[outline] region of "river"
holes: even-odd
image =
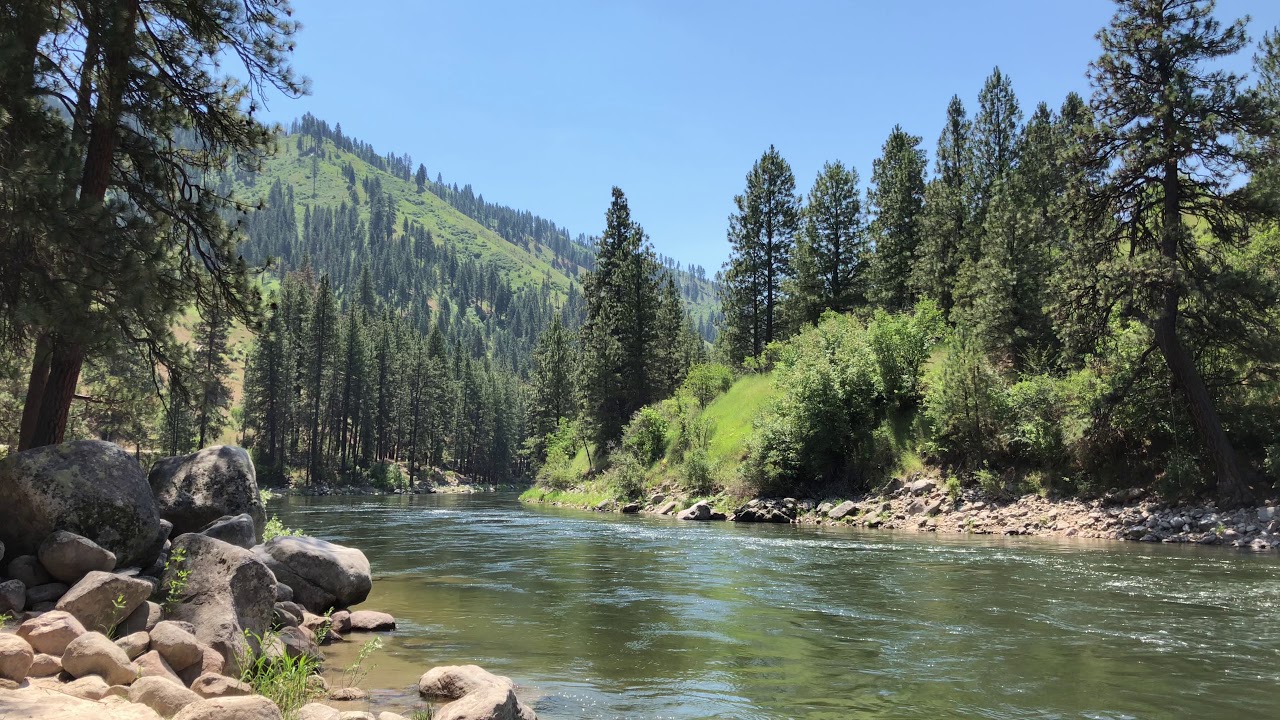
[[[365,551],[376,578],[366,607],[391,612],[399,621],[364,682],[379,709],[409,710],[418,676],[433,665],[473,663],[513,678],[543,720],[685,719],[1014,718],[1227,718],[1280,717],[1280,558],[1213,548],[1022,538],[960,537],[732,523],[701,523],[522,506],[512,494],[393,497],[283,498],[270,506],[288,526]],[[348,643],[332,661],[338,666],[350,659],[355,643]]]

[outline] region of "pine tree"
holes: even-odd
[[[960,266],[967,259],[976,259],[977,231],[972,225],[974,210],[971,182],[974,173],[971,143],[972,125],[958,96],[953,96],[948,106],[946,122],[938,140],[935,164],[935,176],[926,186],[921,240],[911,278],[913,290],[920,295],[934,298],[945,312],[949,312],[954,304],[954,286]]]
[[[292,369],[287,348],[283,314],[277,306],[273,306],[264,332],[260,333],[252,348],[244,384],[244,407],[247,426],[253,431],[252,446],[256,452],[255,463],[262,478],[279,481],[285,476],[288,430],[292,415],[290,411]]]
[[[332,356],[337,334],[337,307],[328,276],[323,274],[316,291],[306,331],[305,361],[307,365],[305,392],[309,405],[308,465],[308,482],[315,483],[321,478],[324,465],[322,432],[323,402],[327,395],[333,367]]]
[[[415,176],[415,181],[418,193],[422,193],[424,192],[427,179],[427,172],[425,167],[423,164],[419,164]]]
[[[196,342],[195,369],[198,381],[194,399],[194,412],[198,447],[203,447],[217,439],[226,423],[231,401],[231,392],[225,381],[231,370],[228,358],[229,319],[217,305],[205,311],[195,330],[194,337]]]
[[[867,289],[864,280],[868,251],[856,170],[838,162],[826,163],[814,181],[803,215],[803,229],[796,247],[793,291],[788,299],[792,306],[791,315],[797,323],[815,323],[825,309],[844,312],[865,301]]]
[[[571,418],[576,415],[576,390],[574,383],[575,352],[573,346],[573,339],[557,314],[542,335],[534,352],[530,421],[533,438],[541,438],[555,429],[561,419]]]
[[[972,192],[975,205],[975,222],[980,225],[985,219],[986,210],[995,192],[995,186],[1016,164],[1019,127],[1022,119],[1022,112],[1008,77],[997,66],[986,81],[979,95],[978,111],[975,117],[972,136],[973,162]]]
[[[872,297],[873,302],[890,309],[902,309],[911,305],[912,295],[909,283],[911,268],[920,240],[924,190],[925,154],[919,147],[922,138],[907,133],[895,125],[884,145],[881,157],[874,161],[868,200],[874,217],[870,226],[870,234],[874,243]]]

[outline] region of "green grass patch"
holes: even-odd
[[[715,399],[703,412],[703,416],[712,423],[712,431],[708,448],[709,459],[724,473],[734,473],[745,458],[747,443],[753,429],[753,421],[759,412],[774,395],[775,385],[771,375],[748,375],[736,381],[729,391]]]

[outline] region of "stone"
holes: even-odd
[[[263,696],[253,695],[201,699],[188,705],[172,718],[174,720],[284,720],[281,711],[273,702]]]
[[[293,599],[293,590],[289,585],[278,581],[276,591],[276,602],[291,602]]]
[[[140,631],[115,639],[116,645],[120,647],[131,660],[135,660],[140,656],[149,650],[151,642],[150,635],[144,631]]]
[[[361,610],[350,613],[350,631],[365,632],[374,632],[395,630],[396,622],[393,616],[387,613],[368,610]]]
[[[62,656],[68,644],[86,632],[83,624],[70,613],[54,610],[23,622],[19,627],[16,634],[27,641],[36,652],[58,656]]]
[[[704,501],[700,501],[677,514],[677,519],[683,520],[704,521],[709,519],[711,512],[710,506]]]
[[[160,720],[160,716],[153,710],[143,705],[134,704],[117,697],[107,697],[105,701],[88,700],[65,693],[68,684],[57,688],[62,692],[50,692],[48,688],[31,685],[4,694],[0,704],[7,717],[16,719],[71,720]]]
[[[246,549],[251,549],[257,542],[257,531],[253,517],[248,512],[233,516],[224,516],[213,521],[200,530],[200,533]]]
[[[15,634],[0,633],[0,678],[21,682],[26,678],[35,658],[35,653],[28,642]]]
[[[113,643],[106,635],[96,632],[87,632],[69,643],[62,657],[63,670],[74,677],[81,678],[90,674],[99,676],[112,685],[130,685],[139,675],[139,667],[128,658],[124,651]]]
[[[432,668],[420,678],[418,685],[419,693],[422,697],[456,699],[483,690],[495,688],[509,690],[515,687],[509,678],[491,673],[476,665],[464,665],[462,666],[440,666]]]
[[[203,647],[195,635],[186,628],[173,621],[160,621],[150,632],[151,645],[177,672],[203,660]]]
[[[63,685],[58,688],[61,693],[85,700],[96,701],[101,700],[110,694],[110,687],[106,681],[98,675],[90,674]]]
[[[667,515],[675,511],[678,506],[677,502],[673,500],[669,500],[661,505],[656,511],[657,514],[662,515]]]
[[[37,448],[11,454],[0,462],[0,506],[6,513],[0,525],[0,540],[15,554],[35,554],[39,544],[57,530],[64,530],[87,538],[114,555],[119,565],[147,567],[154,559],[162,546],[157,505],[140,466],[130,453],[111,443],[97,440],[84,440]]]
[[[204,698],[217,697],[246,696],[254,694],[252,686],[238,680],[213,672],[209,672],[199,675],[191,684],[190,689],[197,695]]]
[[[275,595],[275,579],[270,570],[249,551],[200,534],[190,533],[178,537],[173,544],[174,552],[184,555],[182,563],[172,563],[162,578],[162,586],[169,587],[171,582],[180,584],[176,602],[166,612],[168,618],[193,623],[195,637],[221,654],[233,674],[239,674],[239,660],[252,650],[245,637],[246,630],[261,637],[270,627]],[[189,571],[184,583],[180,582],[177,573],[182,570]]]
[[[856,505],[851,501],[845,501],[837,505],[829,510],[828,517],[833,520],[840,520],[845,518],[855,511]]]
[[[624,514],[632,514],[639,513],[642,506],[636,502],[630,502],[621,506],[620,512]],[[387,715],[391,713],[383,713],[383,715]]]
[[[467,695],[444,706],[434,713],[433,720],[524,720],[528,718],[536,719],[532,712],[521,706],[512,690],[494,687],[490,687]]]
[[[338,710],[322,703],[310,703],[300,708],[296,714],[296,720],[338,720],[341,714]]]
[[[225,670],[225,659],[221,654],[209,647],[205,646],[201,662],[193,665],[178,673],[185,685],[189,686],[199,677],[206,674],[214,674],[221,675]]]
[[[137,632],[149,632],[160,620],[162,616],[162,609],[160,605],[154,602],[148,601],[138,607],[117,626],[117,633],[124,634],[131,634]]]
[[[339,714],[339,720],[376,720],[372,713],[361,711],[344,711]]]
[[[61,657],[42,653],[35,654],[32,664],[27,674],[31,677],[47,677],[54,676],[62,672]]]
[[[163,458],[152,467],[148,480],[159,510],[159,516],[173,523],[173,535],[196,532],[225,516],[250,515],[254,526],[254,542],[260,541],[266,518],[256,481],[256,472],[249,454],[242,448],[234,446],[212,446],[189,455]]]
[[[157,650],[150,650],[138,657],[135,661],[139,668],[139,675],[145,677],[159,677],[186,686],[179,674]]]
[[[333,631],[344,634],[352,630],[351,619],[351,612],[347,610],[339,610],[332,613],[330,616],[331,627]]]
[[[32,607],[38,604],[49,602],[56,603],[70,589],[66,584],[53,582],[35,586],[28,586],[26,590],[26,600],[28,607]]]
[[[138,703],[148,706],[164,717],[171,717],[190,704],[200,701],[201,697],[182,685],[161,677],[141,677],[130,686],[128,698],[131,702]]]
[[[362,602],[367,598],[372,584],[370,568],[367,558],[361,551],[315,538],[281,536],[254,548],[253,554],[268,567],[279,581],[283,581],[293,589],[295,601],[311,612],[321,614],[331,608],[342,608]]]
[[[915,495],[920,495],[928,493],[932,491],[936,488],[936,482],[931,479],[921,479],[911,483],[910,488],[911,493]]]
[[[74,584],[91,571],[111,572],[116,566],[115,555],[91,540],[70,532],[59,530],[48,536],[40,545],[37,552],[39,562],[53,578],[63,583]]]
[[[149,582],[101,571],[92,571],[68,590],[56,604],[56,609],[71,613],[88,629],[109,632],[147,600],[153,589]]]
[[[367,699],[368,694],[365,690],[355,687],[344,687],[330,690],[327,697],[331,700],[336,701],[355,701]]]
[[[924,512],[926,507],[924,503],[918,500],[914,500],[907,509],[907,513],[910,515],[916,515]]]
[[[376,720],[408,720],[404,716],[394,713],[388,712],[382,712],[378,715]]]
[[[36,555],[21,555],[10,561],[7,567],[7,577],[20,580],[29,588],[50,583],[54,580],[40,563]]]
[[[26,585],[21,580],[12,579],[0,583],[0,614],[6,614],[15,615],[23,611],[27,604]]]
[[[275,634],[275,638],[280,644],[280,649],[288,658],[309,657],[318,662],[324,659],[311,631],[298,627],[284,627]]]
[[[281,603],[277,602],[274,607],[273,612],[273,625],[283,627],[298,627],[301,623],[301,618],[289,610],[293,603]]]

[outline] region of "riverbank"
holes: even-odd
[[[1172,503],[1138,489],[1094,499],[1052,498],[1032,494],[1016,498],[990,497],[977,488],[949,487],[933,478],[916,475],[894,483],[884,492],[845,497],[811,498],[754,498],[744,503],[722,495],[702,498],[659,492],[646,501],[620,502],[591,491],[530,489],[521,496],[521,501],[603,512],[644,513],[697,521],[766,522],[971,535],[1017,535],[1090,538],[1160,543],[1218,545],[1262,551],[1280,550],[1280,501],[1273,499],[1254,507],[1225,510],[1214,502]]]

